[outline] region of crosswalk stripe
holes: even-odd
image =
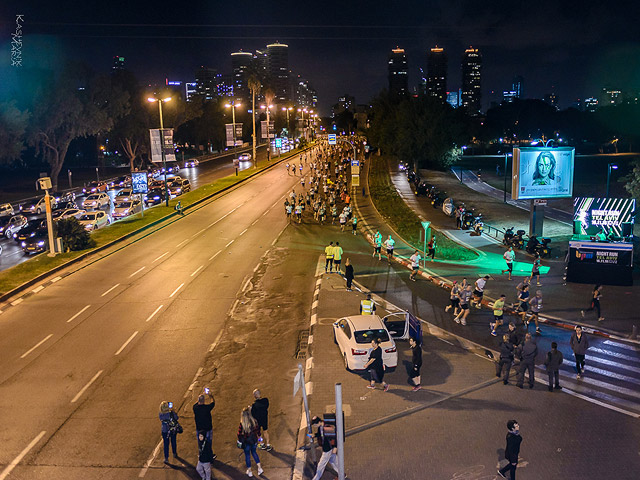
[[[591,347],[588,351],[590,354],[594,353],[614,357],[618,359],[636,363],[640,363],[640,357],[634,357],[627,355],[615,352],[615,351]]]
[[[636,352],[640,352],[640,348],[636,346],[632,345],[623,344],[621,343],[609,340],[607,340],[602,343],[618,348],[622,348],[628,350],[630,350]]]
[[[622,369],[628,371],[636,373],[640,373],[640,368],[627,365],[616,362],[598,357],[590,356],[588,360],[589,362],[598,363]]]
[[[605,401],[616,405],[620,407],[640,413],[640,404],[629,400],[618,397],[602,391],[597,391],[575,383],[567,384],[569,389],[587,396],[591,396],[603,401]]]
[[[607,377],[614,378],[618,380],[638,385],[640,385],[640,379],[638,379],[621,374],[607,370],[600,369],[595,367],[589,366],[586,373],[595,373]]]
[[[640,399],[640,393],[638,390],[634,390],[619,386],[609,383],[594,379],[587,376],[583,376],[579,381],[566,376],[563,377],[573,385],[584,383],[620,394]]]

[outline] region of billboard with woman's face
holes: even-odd
[[[571,147],[560,147],[556,148],[546,147],[521,147],[514,148],[513,157],[512,184],[512,199],[534,199],[572,197],[574,160],[575,149]]]

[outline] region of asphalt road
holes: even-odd
[[[220,332],[226,316],[246,276],[256,269],[261,257],[287,224],[282,209],[283,196],[300,180],[286,175],[283,168],[275,168],[119,251],[64,278],[3,314],[0,324],[0,408],[5,414],[0,439],[0,480],[11,471],[11,478],[135,478],[159,439],[158,404],[165,399],[180,403],[205,355]]]
[[[200,163],[198,167],[190,168],[183,168],[176,174],[189,180],[193,189],[212,182],[217,179],[230,175],[234,173],[233,159],[235,155],[229,154],[212,160]],[[0,255],[0,271],[12,267],[27,260],[31,257],[25,254],[19,244],[12,239],[1,237],[0,242],[3,251]],[[113,210],[113,200],[120,189],[106,191],[112,202],[108,207],[103,207],[103,210],[111,214]],[[266,160],[266,150],[263,148],[257,151],[258,162],[260,163]],[[242,171],[253,166],[253,162],[240,162],[238,171]],[[28,218],[36,221],[44,219],[46,215],[29,215]],[[82,207],[82,202],[85,196],[80,193],[76,198],[76,202],[81,209]]]

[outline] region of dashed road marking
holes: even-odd
[[[231,240],[225,247],[226,248],[228,248],[234,241],[235,240]]]
[[[190,276],[192,277],[196,275],[203,267],[204,269],[204,265],[202,265],[198,267]]]
[[[24,299],[23,298],[19,298],[10,303],[13,306],[15,306],[23,302]]]
[[[71,401],[71,403],[75,403],[85,392],[97,379],[103,372],[103,370],[99,370],[94,376],[76,395]]]
[[[211,261],[223,251],[221,250],[220,250],[214,254],[214,255],[209,258],[209,261]]]
[[[189,239],[186,239],[184,240],[178,244],[177,244],[175,248],[178,248],[187,242],[188,242]]]
[[[244,229],[238,236],[240,237],[241,236],[245,233],[246,233],[248,229]]]
[[[154,263],[162,258],[168,254],[170,253],[168,251],[163,254],[159,256],[151,262]]]
[[[62,279],[62,277],[58,276],[51,279],[51,283],[54,283]]]
[[[45,287],[42,285],[41,285],[36,288],[32,290],[32,293],[38,293],[44,289]]]
[[[86,306],[82,308],[79,312],[74,315],[68,320],[67,319],[67,323],[70,323],[90,307],[92,305],[86,305]]]
[[[163,305],[158,306],[160,307],[155,308],[157,309],[145,320],[145,322],[149,322],[163,307]]]
[[[110,293],[112,291],[120,285],[119,283],[118,283],[106,291],[101,295],[103,297]]]
[[[15,459],[10,462],[0,474],[0,480],[4,480],[8,477],[11,472],[21,461],[34,446],[39,442],[41,438],[45,435],[46,431],[41,431],[20,453]]]
[[[184,283],[181,283],[173,292],[170,296],[169,298],[173,297],[184,285]]]
[[[118,356],[126,347],[135,337],[139,332],[137,331],[136,330],[118,350],[115,354],[115,356]]]
[[[146,268],[145,266],[144,266],[140,268],[128,276],[128,278],[131,278]]]
[[[49,334],[49,335],[35,345],[30,349],[20,356],[21,360],[27,356],[53,336],[53,334]]]

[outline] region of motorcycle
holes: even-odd
[[[504,233],[503,240],[503,244],[506,246],[511,246],[512,241],[515,236],[513,229],[515,227],[509,227]]]
[[[443,205],[446,196],[446,192],[438,192],[433,198],[432,202],[433,208],[437,208]]]
[[[482,234],[484,225],[482,218],[482,214],[477,214],[479,215],[475,217],[473,221],[473,228],[475,232],[475,234],[479,236]]]
[[[444,200],[442,205],[442,209],[445,214],[450,217],[453,216],[455,209],[453,201],[451,197],[449,197]]]
[[[524,246],[524,239],[525,231],[523,230],[517,230],[515,236],[512,238],[511,245],[512,246],[517,249],[522,249]]]
[[[535,246],[534,250],[534,254],[536,254],[540,256],[541,257],[550,257],[550,247],[547,245],[551,242],[551,238],[544,237],[539,240],[539,243]]]
[[[537,249],[540,244],[539,240],[538,240],[536,235],[531,235],[527,243],[526,248],[527,253],[531,254],[535,254]]]
[[[463,230],[467,230],[471,228],[473,224],[474,216],[473,210],[465,210],[463,214],[462,215],[462,222],[461,227]]]

